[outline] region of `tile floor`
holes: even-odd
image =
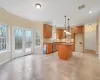
[[[5,64],[1,66],[0,67],[0,80],[100,80],[100,61],[96,58],[98,57],[90,54],[82,53],[74,53],[73,57],[66,61],[62,60],[59,59],[57,55],[57,51],[56,53],[53,53],[49,55],[34,55],[36,54],[26,56],[24,57],[18,58],[8,62]]]

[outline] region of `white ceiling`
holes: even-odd
[[[96,21],[97,18],[99,14],[100,10],[100,0],[0,0],[0,6],[5,9],[11,13],[28,19],[34,21],[46,22],[53,23],[54,20],[57,27],[65,26],[64,25],[64,15],[66,15],[68,19],[69,18],[71,19],[70,24],[71,25],[77,25],[81,24],[88,23]],[[40,10],[37,10],[35,7],[35,5],[36,3],[40,3],[42,6]],[[78,7],[84,4],[85,4],[85,8],[81,10],[78,10]],[[93,13],[91,14],[89,14],[89,11],[93,11]]]

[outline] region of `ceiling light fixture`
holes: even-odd
[[[38,9],[42,8],[41,7],[41,4],[37,3],[36,5],[35,3],[35,7]]]
[[[53,22],[55,23],[55,19]]]
[[[89,14],[93,13],[91,12],[93,11],[89,11]]]

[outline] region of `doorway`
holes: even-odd
[[[12,52],[12,57],[14,58],[22,56],[29,54],[33,52],[33,41],[32,34],[32,30],[24,28],[19,28],[15,27],[13,30],[13,34],[12,37],[13,37],[12,41],[13,39],[12,43],[13,41],[12,47],[13,51]]]
[[[79,33],[77,34],[75,34],[75,51],[78,52],[83,52],[83,34]]]

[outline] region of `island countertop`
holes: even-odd
[[[60,43],[57,45],[62,45],[71,46],[74,44],[72,43]]]

